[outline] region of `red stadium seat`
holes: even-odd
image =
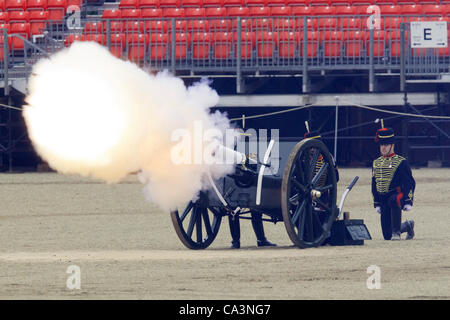
[[[208,32],[210,28],[209,25],[210,20],[198,19],[194,19],[192,20],[188,20],[187,23],[187,28],[188,32],[193,32],[191,31],[198,32]]]
[[[10,26],[10,33],[13,34],[13,33],[21,35],[22,37],[26,39],[30,38],[31,34],[30,25],[29,23],[11,23]],[[13,37],[12,40],[12,49],[15,50],[20,50],[24,49],[24,41],[21,39],[17,37]]]
[[[137,19],[141,18],[141,10],[139,9],[122,9],[121,12],[121,18],[124,19]]]
[[[318,23],[318,28],[321,29],[336,29],[337,25],[338,27],[338,22],[336,18],[332,17],[328,17],[330,18],[319,18],[317,19]]]
[[[47,7],[47,11],[49,11],[49,20],[62,20],[65,14],[65,12],[67,5],[66,0],[48,0]]]
[[[241,48],[240,46],[241,54],[241,59],[251,59],[253,54],[254,46],[255,48],[256,39],[255,34],[252,32],[241,32]],[[235,57],[238,57],[237,46],[237,33],[234,33],[233,37],[235,45]]]
[[[110,52],[115,56],[118,58],[122,58],[123,56],[123,52],[126,47],[126,37],[124,34],[120,33],[114,33],[116,34],[111,34],[110,39]]]
[[[176,33],[175,38],[175,59],[179,60],[182,59],[186,59],[187,57],[191,42],[191,35],[187,33]],[[171,37],[169,37],[169,41],[171,44]]]
[[[327,16],[331,16],[336,14],[335,12],[336,8],[333,6],[318,6],[314,8],[314,15]]]
[[[292,15],[297,16],[306,16],[313,15],[313,10],[311,7],[305,6],[295,6],[297,7],[292,7]]]
[[[117,9],[112,9],[110,10],[104,10],[103,14],[102,15],[102,19],[120,19],[121,17],[121,10]]]
[[[183,33],[187,32],[187,21],[185,20],[178,20],[178,18],[175,22],[175,31],[178,32],[183,32]]]
[[[27,3],[27,11],[31,11],[35,10],[44,11],[47,9],[47,0],[28,0]]]
[[[9,21],[9,13],[7,12],[0,12],[0,24],[7,24]]]
[[[0,11],[5,11],[5,0],[0,0]]]
[[[374,41],[373,46],[373,56],[379,58],[377,57],[381,57],[385,56],[385,42],[383,41]],[[365,45],[366,49],[366,56],[370,56],[370,44],[367,40]]]
[[[407,5],[416,4],[417,2],[417,0],[396,0],[396,4],[401,5]]]
[[[232,28],[232,23],[230,19],[212,19],[214,20],[209,20],[209,25],[211,33],[212,32],[216,32],[220,31],[223,32],[227,32],[231,30]],[[244,20],[241,20],[241,23],[243,23]]]
[[[102,33],[104,27],[102,22],[87,22],[84,28],[84,32],[87,34],[94,33],[94,34],[98,33]]]
[[[26,0],[6,0],[5,3],[5,10],[8,11],[12,11],[19,10],[23,11],[26,10],[27,3]]]
[[[364,25],[366,19],[354,18],[347,18],[347,17],[341,19],[340,23],[342,26],[343,30],[358,30],[362,28],[366,28]]]
[[[208,59],[210,54],[211,44],[212,38],[210,33],[200,32],[196,33],[194,33],[192,37],[192,58],[195,59]]]
[[[278,54],[280,58],[294,58],[296,55],[297,50],[299,47],[299,42],[300,36],[298,32],[289,31],[284,31],[286,32],[279,32],[277,40],[278,40]]]
[[[423,13],[423,9],[422,5],[418,5],[412,4],[414,5],[403,5],[401,6],[402,14],[405,15],[420,15]]]
[[[275,46],[275,39],[276,39],[275,35],[271,32],[265,31],[261,31],[263,32],[258,32],[256,36],[257,50],[257,56],[260,58],[269,58],[269,59],[273,58],[274,54]]]
[[[85,37],[86,41],[90,41],[98,43],[102,45],[106,45],[106,35],[104,34],[87,34]]]
[[[292,17],[286,17],[288,18],[283,18],[275,19],[273,22],[273,26],[274,30],[281,32],[287,31],[291,31],[295,30],[296,26],[296,19]]]
[[[184,15],[185,17],[184,8],[163,8],[163,17],[168,18],[177,18],[184,17]]]
[[[355,6],[368,6],[372,5],[374,1],[368,0],[352,0],[352,4],[350,5]]]
[[[143,9],[146,8],[159,8],[159,0],[139,0],[139,8]]]
[[[253,24],[252,30],[260,30],[271,31],[272,29],[272,24],[273,20],[270,18],[258,18],[256,19],[252,19],[251,21]]]
[[[307,22],[307,29],[312,30],[316,30],[317,28],[318,23],[318,19],[316,18],[308,18],[306,22]],[[300,28],[303,28],[303,22],[304,24],[303,18],[301,18],[297,20]]]
[[[9,12],[9,23],[15,23],[13,22],[20,23],[24,23],[29,22],[29,12],[25,11],[13,11]]]
[[[144,22],[142,21],[134,21],[130,20],[128,21],[124,21],[123,24],[123,32],[128,33],[138,34],[143,32],[144,30]]]
[[[342,43],[340,42],[331,42],[325,41],[324,46],[324,57],[327,58],[333,58],[340,57],[341,55],[342,47]]]
[[[341,31],[321,31],[319,35],[319,38],[324,41],[342,41],[344,38],[344,33]]]
[[[290,16],[291,14],[291,7],[287,6],[272,6],[274,7],[270,7],[270,15],[273,16]]]
[[[132,34],[127,37],[128,51],[128,58],[130,61],[137,62],[143,61],[145,59],[146,49],[149,42],[149,36],[145,34]]]
[[[252,16],[264,16],[269,17],[270,15],[270,7],[265,6],[263,7],[250,7],[249,10],[249,15]]]
[[[156,8],[143,8],[145,9],[141,9],[141,17],[144,18],[161,18],[162,16],[162,9]]]
[[[161,20],[154,20],[150,21],[145,21],[144,24],[144,30],[152,33],[157,32],[165,33],[169,30],[168,29],[167,21]]]
[[[330,3],[330,5],[334,6],[339,7],[351,6],[352,4],[352,0],[331,0]]]
[[[168,41],[168,35],[164,33],[152,33],[149,37],[149,39],[150,43],[154,43],[158,44],[165,43],[165,45]]]
[[[249,16],[249,8],[247,7],[229,7],[227,10],[227,16],[232,17],[240,16],[243,17]]]
[[[276,7],[280,7],[287,6],[286,0],[267,0],[265,5],[270,7],[274,6]]]
[[[81,8],[83,0],[67,0],[67,7],[69,8],[71,6],[76,6],[80,8]]]
[[[139,0],[121,0],[119,4],[119,8],[122,9],[135,9],[139,8]]]
[[[120,21],[112,20],[113,21],[109,21],[110,31],[112,33],[122,33],[124,28],[123,23],[124,22]],[[104,21],[103,26],[105,34],[107,31],[108,25],[107,21]]]
[[[219,32],[214,34],[213,35],[213,50],[214,58],[217,59],[227,59],[231,58],[232,51],[233,47],[233,34],[228,32]]]
[[[6,29],[8,33],[10,30],[10,25],[6,23],[0,23],[0,29]],[[4,43],[3,38],[0,38],[0,39],[2,42],[3,43]],[[1,36],[4,34],[0,33],[0,37]],[[0,31],[3,32],[3,30]]]
[[[194,7],[198,8],[203,7],[203,0],[181,0],[181,6],[184,8]]]
[[[335,9],[335,14],[338,15],[354,15],[358,14],[356,7],[352,6],[336,6]]]
[[[188,17],[196,17],[201,18],[205,17],[205,8],[186,8],[185,11],[185,16]]]
[[[216,7],[212,8],[208,7],[205,11],[205,17],[226,17],[227,13],[227,9],[224,7]]]
[[[266,6],[266,0],[245,0],[246,4],[248,7],[255,6]]]
[[[223,4],[221,4],[225,7],[237,7],[244,6],[246,1],[247,0],[223,0]]]
[[[161,8],[168,7],[180,7],[181,3],[181,0],[159,0],[159,5]]]
[[[444,13],[446,11],[444,7],[442,7],[446,5],[434,4],[427,4],[422,6],[424,15],[425,14],[436,15],[440,15]]]
[[[345,41],[344,46],[344,55],[348,58],[358,58],[362,56],[363,44],[363,42],[362,41],[354,40],[352,41]]]
[[[72,34],[68,36],[67,36],[65,40],[65,46],[70,46],[73,42],[78,41],[85,41],[85,35],[81,34]]]
[[[401,7],[397,5],[381,5],[380,8],[380,13],[383,15],[401,15]]]
[[[309,0],[309,5],[312,6],[329,6],[330,4],[330,0]]]
[[[285,4],[292,7],[297,6],[307,6],[308,4],[308,0],[285,0]]]
[[[223,0],[203,0],[203,7],[222,7],[223,5]]]
[[[49,14],[48,11],[31,11],[29,17],[31,33],[32,35],[42,34],[43,32],[46,28],[46,22],[48,19]]]
[[[386,17],[382,20],[384,20],[384,29],[390,30],[391,29],[397,30],[400,29],[401,21],[402,23],[402,18],[397,16],[393,16],[391,17]]]

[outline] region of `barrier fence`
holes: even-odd
[[[368,72],[371,80],[377,72],[391,72],[404,78],[409,75],[436,75],[449,72],[450,59],[449,48],[427,49],[412,49],[410,38],[410,21],[446,21],[438,15],[412,16],[383,15],[371,24],[376,28],[369,28],[370,15],[340,15],[336,16],[308,16],[189,18],[82,19],[78,27],[73,28],[65,21],[43,21],[37,28],[26,22],[10,31],[8,26],[2,28],[0,62],[3,66],[0,77],[26,77],[32,65],[46,53],[50,54],[70,45],[75,41],[95,41],[105,46],[117,57],[133,61],[145,68],[168,69],[177,74],[228,74],[238,77],[247,73],[302,74],[306,79],[308,73],[322,71]]]

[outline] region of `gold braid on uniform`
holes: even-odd
[[[393,178],[396,171],[400,164],[405,158],[399,155],[395,155],[388,158],[382,156],[376,159],[373,163],[373,173],[376,180],[376,188],[377,192],[381,194],[385,194],[389,192],[389,186]]]

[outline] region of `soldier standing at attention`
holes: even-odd
[[[411,240],[414,236],[414,220],[407,220],[402,223],[402,210],[407,211],[411,210],[413,203],[413,199],[415,187],[415,182],[409,165],[407,161],[404,157],[395,154],[394,149],[395,142],[393,129],[383,127],[376,132],[375,142],[379,144],[381,156],[373,161],[372,176],[372,191],[375,209],[380,215],[382,232],[385,240],[401,240],[401,233],[407,232],[406,240]]]

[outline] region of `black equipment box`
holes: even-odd
[[[329,244],[334,246],[353,245],[363,245],[365,240],[372,240],[371,236],[367,228],[364,223],[363,219],[351,219],[347,220],[338,220],[334,222],[331,229],[331,233],[330,240]]]

